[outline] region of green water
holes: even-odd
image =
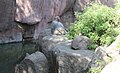
[[[29,43],[23,43],[25,44],[21,43],[11,43],[13,44],[8,44],[0,45],[0,73],[14,73],[14,69],[16,64],[20,63],[20,61],[22,61],[26,54],[27,53],[31,54],[32,53],[38,50],[36,49],[35,48],[35,44]]]

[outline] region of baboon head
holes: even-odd
[[[60,21],[60,17],[59,16],[55,16],[54,20]]]

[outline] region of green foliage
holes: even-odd
[[[114,8],[116,13],[114,18],[113,19],[113,20],[115,24],[115,26],[116,26],[120,27],[120,3],[117,3],[115,7],[116,8]],[[119,29],[119,31],[120,31],[120,30]]]
[[[104,67],[98,66],[100,67],[94,67],[90,69],[88,73],[100,73],[103,68]]]
[[[98,46],[103,45],[107,44],[105,45],[110,45],[115,39],[115,38],[120,32],[116,31],[119,30],[120,30],[119,26],[120,24],[119,19],[120,21],[120,15],[115,12],[116,9],[107,7],[108,6],[93,3],[93,4],[90,5],[92,6],[87,7],[86,10],[85,9],[83,13],[79,12],[75,12],[76,19],[77,19],[70,28],[68,35],[69,40],[70,39],[73,39],[74,37],[82,34],[83,35],[89,37],[92,42],[92,43],[89,47],[90,49],[94,49]]]

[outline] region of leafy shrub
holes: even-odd
[[[94,49],[98,46],[107,44],[105,45],[107,45],[111,44],[115,39],[115,37],[119,34],[118,30],[120,30],[119,27],[120,23],[119,22],[119,17],[120,17],[115,11],[115,9],[107,7],[108,6],[93,3],[93,4],[90,5],[92,6],[87,7],[86,10],[85,9],[83,13],[79,12],[75,12],[76,19],[77,19],[70,28],[69,30],[68,37],[69,39],[73,39],[75,36],[79,35],[83,35],[89,37],[92,43],[89,47],[90,49]]]
[[[89,73],[100,73],[102,71],[103,67],[99,66],[100,67],[95,67],[90,69],[88,72]]]

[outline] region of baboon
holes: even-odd
[[[60,21],[60,17],[58,16],[56,16],[52,22],[51,25],[51,33],[55,35],[62,35],[66,34],[66,32],[64,26]]]

